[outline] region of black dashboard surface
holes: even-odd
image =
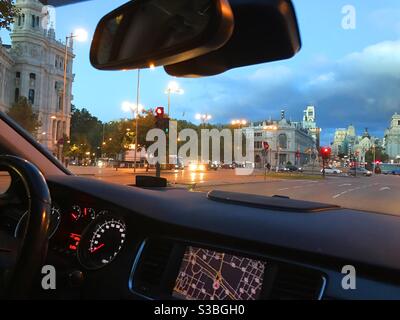
[[[339,265],[354,263],[370,267],[377,267],[396,272],[400,270],[400,256],[397,251],[400,240],[400,219],[395,216],[363,212],[346,209],[335,209],[324,212],[307,213],[276,211],[210,201],[206,194],[171,188],[152,190],[106,183],[92,179],[72,176],[47,177],[50,188],[60,186],[99,199],[134,213],[136,217],[150,219],[165,224],[165,227],[202,232],[232,241],[238,240],[254,244],[254,250],[259,247],[281,249],[306,257],[319,257],[321,262],[333,261]]]

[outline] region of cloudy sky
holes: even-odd
[[[302,111],[307,104],[315,104],[317,109],[318,124],[323,128],[325,144],[333,138],[334,129],[354,124],[360,134],[367,126],[374,135],[382,136],[394,112],[400,112],[400,0],[328,0],[293,0],[300,27],[303,46],[299,54],[290,60],[236,69],[214,77],[198,79],[176,79],[185,91],[184,96],[172,96],[172,116],[195,122],[194,115],[198,112],[211,114],[215,123],[229,122],[234,118],[243,118],[254,121],[279,117],[280,109],[285,109],[289,119],[298,120],[302,117]],[[85,107],[102,120],[106,121],[127,116],[121,109],[121,103],[126,100],[135,101],[136,72],[114,72],[96,71],[89,63],[90,42],[76,44],[74,103],[79,107]],[[77,27],[84,27],[92,35],[98,20],[105,14],[126,1],[115,0],[111,1],[90,1],[83,4],[57,8],[57,37],[62,38]],[[142,74],[141,102],[147,108],[166,104],[165,87],[171,79],[161,67],[153,71],[145,70]],[[346,5],[352,5],[356,10],[356,27],[353,31],[342,28],[342,8]],[[3,42],[6,37],[2,32]]]

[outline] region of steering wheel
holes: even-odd
[[[46,182],[42,174],[36,166],[29,162],[18,157],[3,154],[0,158],[0,168],[9,172],[11,176],[18,177],[25,188],[29,207],[27,217],[27,221],[25,230],[21,239],[17,239],[4,231],[0,230],[0,295],[7,299],[20,299],[27,298],[33,283],[47,255],[48,235],[51,207],[51,200],[49,190]]]

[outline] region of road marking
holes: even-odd
[[[339,185],[339,187],[350,186],[352,186],[352,184],[350,184],[346,183],[346,184]]]
[[[334,196],[333,195],[333,199],[339,198],[341,196],[347,193],[347,191],[343,191],[345,192],[341,192],[341,193]]]
[[[281,188],[283,189],[279,189],[278,191],[282,191],[289,190],[289,188]]]
[[[391,188],[389,187],[383,187],[378,190],[381,192],[387,190],[391,190]]]

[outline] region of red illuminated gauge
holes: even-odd
[[[94,209],[92,208],[86,208],[86,207],[82,209],[82,218],[86,219],[90,219],[94,220],[96,217],[96,213]]]
[[[124,244],[126,236],[126,226],[123,220],[118,218],[114,218],[109,216],[101,216],[91,223],[84,232],[78,248],[78,259],[83,266],[88,269],[98,269],[105,266],[114,260],[122,248]]]
[[[81,209],[79,205],[74,205],[73,207],[72,205],[72,210],[70,214],[71,220],[74,222],[78,221],[81,217],[82,211],[81,213]]]

